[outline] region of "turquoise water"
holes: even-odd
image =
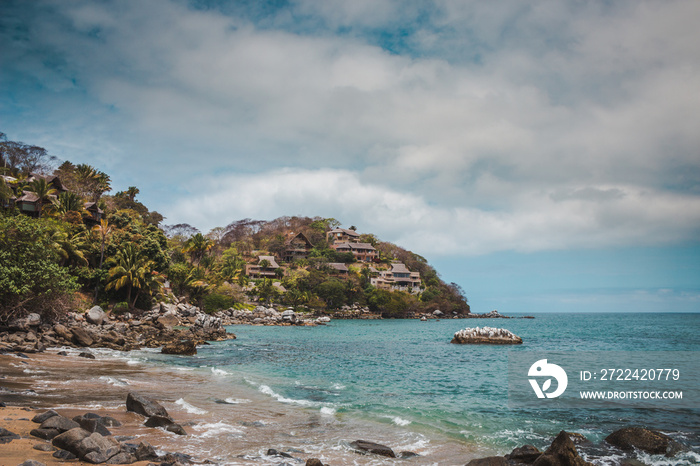
[[[508,409],[508,352],[516,351],[700,351],[700,314],[540,314],[534,319],[447,320],[422,322],[416,320],[338,321],[320,327],[275,327],[237,326],[228,328],[239,338],[201,348],[196,361],[185,359],[167,360],[174,364],[195,364],[240,375],[230,383],[243,383],[257,388],[264,394],[282,403],[388,425],[421,433],[429,436],[440,435],[460,441],[472,442],[500,451],[549,438],[564,429],[583,433],[593,440],[599,440],[618,428],[630,425],[642,425],[679,433],[697,447],[700,428],[700,409],[602,409],[540,410]],[[455,331],[468,326],[504,327],[522,337],[525,344],[516,346],[453,345],[449,342]]]

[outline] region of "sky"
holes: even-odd
[[[510,1],[278,0],[274,1],[152,0],[146,2],[115,0],[3,0],[0,4],[0,128],[10,139],[40,145],[61,160],[90,164],[111,175],[114,191],[137,185],[141,202],[166,216],[165,224],[189,223],[204,232],[243,218],[270,220],[283,215],[329,216],[423,255],[435,266],[444,280],[462,286],[474,312],[609,311],[700,312],[700,33],[698,0],[628,1]]]

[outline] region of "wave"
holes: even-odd
[[[193,414],[205,414],[208,412],[207,411],[200,408],[198,408],[192,405],[187,402],[182,398],[180,398],[174,403],[180,406],[188,412],[188,413]]]
[[[322,415],[331,416],[335,415],[337,411],[336,409],[332,407],[329,407],[323,406],[320,411]]]
[[[230,375],[231,373],[224,370],[212,367],[211,370],[211,372],[215,375],[223,376],[224,375]]]
[[[214,423],[207,423],[195,425],[193,427],[194,430],[198,431],[204,431],[198,436],[203,438],[214,437],[223,434],[242,434],[245,432],[241,429],[221,421]]]
[[[126,386],[131,385],[126,380],[122,379],[118,379],[114,377],[106,376],[100,376],[98,379],[106,382],[112,385],[119,386]]]

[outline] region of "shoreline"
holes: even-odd
[[[302,461],[319,457],[324,464],[395,464],[397,460],[372,455],[360,456],[348,444],[361,438],[393,446],[397,455],[410,447],[421,456],[410,460],[412,464],[460,464],[489,453],[476,445],[461,444],[444,439],[444,443],[385,425],[366,427],[370,424],[343,415],[281,404],[265,398],[262,388],[224,392],[215,379],[209,380],[196,371],[123,360],[130,353],[122,353],[117,357],[98,354],[95,360],[78,357],[78,350],[69,350],[69,356],[61,356],[56,353],[66,348],[52,348],[44,352],[29,355],[26,359],[16,354],[0,354],[2,373],[0,397],[9,406],[0,408],[0,427],[21,435],[21,439],[0,446],[0,457],[9,451],[12,466],[31,459],[50,465],[63,463],[51,457],[51,453],[34,450],[33,445],[49,442],[30,436],[29,431],[39,426],[28,420],[36,414],[52,409],[69,418],[89,412],[116,417],[124,425],[112,431],[115,436],[135,437],[133,442],[145,441],[153,445],[159,453],[180,453],[191,455],[194,463],[234,464],[247,465],[278,464],[285,459],[265,454],[270,449],[287,452]],[[142,393],[161,403],[189,435],[179,436],[157,428],[143,427],[144,418],[125,410],[125,399],[130,390]],[[198,396],[197,392],[209,392],[211,396]],[[145,465],[149,462],[138,462],[132,464]],[[67,381],[63,374],[72,374]]]

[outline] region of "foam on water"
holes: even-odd
[[[232,398],[227,398],[223,400],[223,401],[228,404],[240,404],[249,403],[252,401],[248,399]]]
[[[206,414],[207,412],[208,411],[196,407],[187,402],[182,398],[180,398],[174,403],[180,406],[188,412],[188,413],[193,414]]]
[[[118,379],[114,377],[108,376],[101,376],[97,379],[107,382],[109,384],[117,386],[128,386],[129,382],[123,379]]]
[[[412,423],[410,421],[397,416],[394,417],[391,417],[393,423],[397,425],[398,426],[406,426]]]
[[[329,407],[324,407],[326,406],[322,407],[320,411],[322,415],[328,416],[332,416],[336,414],[337,410],[335,408]]]
[[[224,370],[212,367],[211,370],[211,371],[214,375],[221,376],[230,375],[230,373]]]
[[[236,437],[241,435],[245,432],[240,428],[233,426],[222,421],[214,423],[207,423],[195,425],[192,428],[198,432],[202,432],[197,436],[204,438],[214,437],[226,434],[226,435],[237,434]]]
[[[306,406],[311,407],[320,405],[320,403],[314,402],[308,400],[296,399],[287,398],[275,392],[273,389],[266,385],[260,385],[258,388],[260,392],[273,398],[282,403],[290,404],[294,404],[302,406]]]

